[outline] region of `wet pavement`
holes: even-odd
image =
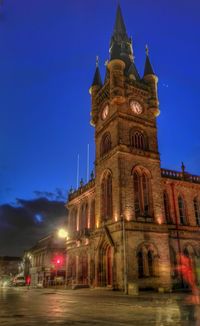
[[[182,294],[140,293],[138,297],[124,295],[122,292],[116,292],[105,290],[90,289],[68,290],[38,289],[15,288],[0,289],[0,325],[4,325],[8,326],[13,325],[25,325],[29,326],[36,325],[40,326],[51,325],[106,325],[110,326],[115,325],[154,325],[158,326],[167,325],[191,325],[200,326],[200,306],[192,303],[190,295]]]

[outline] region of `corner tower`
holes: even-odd
[[[110,58],[106,65],[106,74],[104,84],[101,83],[100,72],[97,65],[94,80],[90,90],[92,100],[91,123],[95,128],[96,160],[96,219],[97,227],[104,223],[117,222],[123,218],[128,221],[133,221],[162,223],[163,217],[163,206],[160,165],[160,156],[158,150],[156,119],[159,113],[159,105],[157,93],[157,85],[158,79],[153,70],[149,56],[148,49],[146,49],[146,59],[143,77],[140,77],[135,64],[132,43],[132,39],[128,37],[120,6],[118,6],[114,28],[110,43]]]

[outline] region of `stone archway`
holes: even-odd
[[[113,248],[112,246],[108,244],[105,244],[101,246],[99,250],[99,255],[98,274],[98,285],[102,287],[109,287],[113,286]]]

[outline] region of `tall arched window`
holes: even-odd
[[[170,246],[170,255],[171,271],[171,276],[174,278],[178,276],[177,263],[176,254],[174,249]]]
[[[72,214],[71,212],[70,227],[71,231],[73,232],[77,230],[77,209],[73,209]]]
[[[145,137],[143,133],[139,131],[133,131],[132,129],[130,138],[131,142],[131,146],[133,146],[135,148],[143,150],[146,150],[146,144]]]
[[[196,224],[199,225],[200,225],[200,205],[199,201],[197,197],[195,197],[193,201],[194,207],[195,216],[196,220]]]
[[[135,214],[137,218],[139,216],[141,211],[140,204],[141,200],[140,199],[140,180],[139,176],[137,172],[135,172],[134,175],[133,180],[134,178],[134,198]]]
[[[95,200],[93,200],[91,204],[90,219],[90,227],[91,229],[95,228]]]
[[[181,197],[183,196],[179,196],[178,199],[179,214],[180,220],[180,224],[186,225],[187,224],[186,215],[185,203],[183,198]]]
[[[142,186],[143,202],[143,208],[144,216],[148,216],[149,214],[149,182],[147,177],[146,174],[143,174],[142,177]]]
[[[100,153],[101,151],[101,156],[102,156],[108,153],[111,149],[111,138],[110,133],[105,133],[102,137],[101,144]]]
[[[104,220],[106,220],[112,218],[112,177],[110,173],[108,173],[108,174],[104,176],[102,183],[101,189],[102,193],[102,199],[101,203],[102,211],[102,216]]]
[[[85,208],[84,203],[81,207],[80,212],[80,229],[81,231],[84,227],[85,213]]]
[[[137,254],[137,258],[138,276],[139,278],[146,277],[152,277],[156,275],[157,274],[158,266],[158,257],[155,250],[152,246],[147,245],[143,245],[140,249]]]
[[[149,276],[154,276],[153,260],[153,254],[151,250],[149,250],[147,256],[148,264],[149,272]]]
[[[88,228],[88,204],[86,203],[82,205],[81,210],[81,217],[80,215],[81,220],[80,223],[81,227],[80,229],[82,230]]]
[[[171,223],[170,211],[170,207],[169,198],[167,192],[165,191],[163,195],[164,203],[164,208],[166,221],[167,223]]]
[[[138,277],[140,278],[144,277],[144,273],[143,262],[143,255],[142,250],[140,250],[137,255],[138,272]]]
[[[149,178],[144,172],[140,173],[139,174],[136,170],[133,175],[134,193],[134,201],[135,215],[136,217],[141,216],[151,216],[150,197],[151,194],[150,189],[150,182]]]

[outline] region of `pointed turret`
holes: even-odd
[[[149,50],[147,44],[146,46],[146,57],[144,73],[143,79],[149,86],[151,90],[151,97],[149,100],[149,110],[153,113],[155,117],[159,115],[160,114],[158,97],[157,90],[158,77],[155,75],[154,71],[150,62],[149,55]]]
[[[98,109],[96,101],[96,96],[99,91],[100,90],[102,86],[102,82],[99,67],[99,58],[97,55],[96,60],[96,67],[94,76],[92,84],[89,90],[89,91],[91,95],[92,102],[91,119],[91,125],[93,125],[94,126],[96,122],[98,111]]]
[[[92,84],[92,86],[100,86],[100,87],[102,86],[102,82],[99,68],[99,59],[97,56],[96,61],[96,68]]]
[[[153,70],[152,66],[150,62],[149,55],[149,50],[147,44],[146,47],[146,58],[144,72],[144,76],[151,75],[155,75],[154,71]]]

